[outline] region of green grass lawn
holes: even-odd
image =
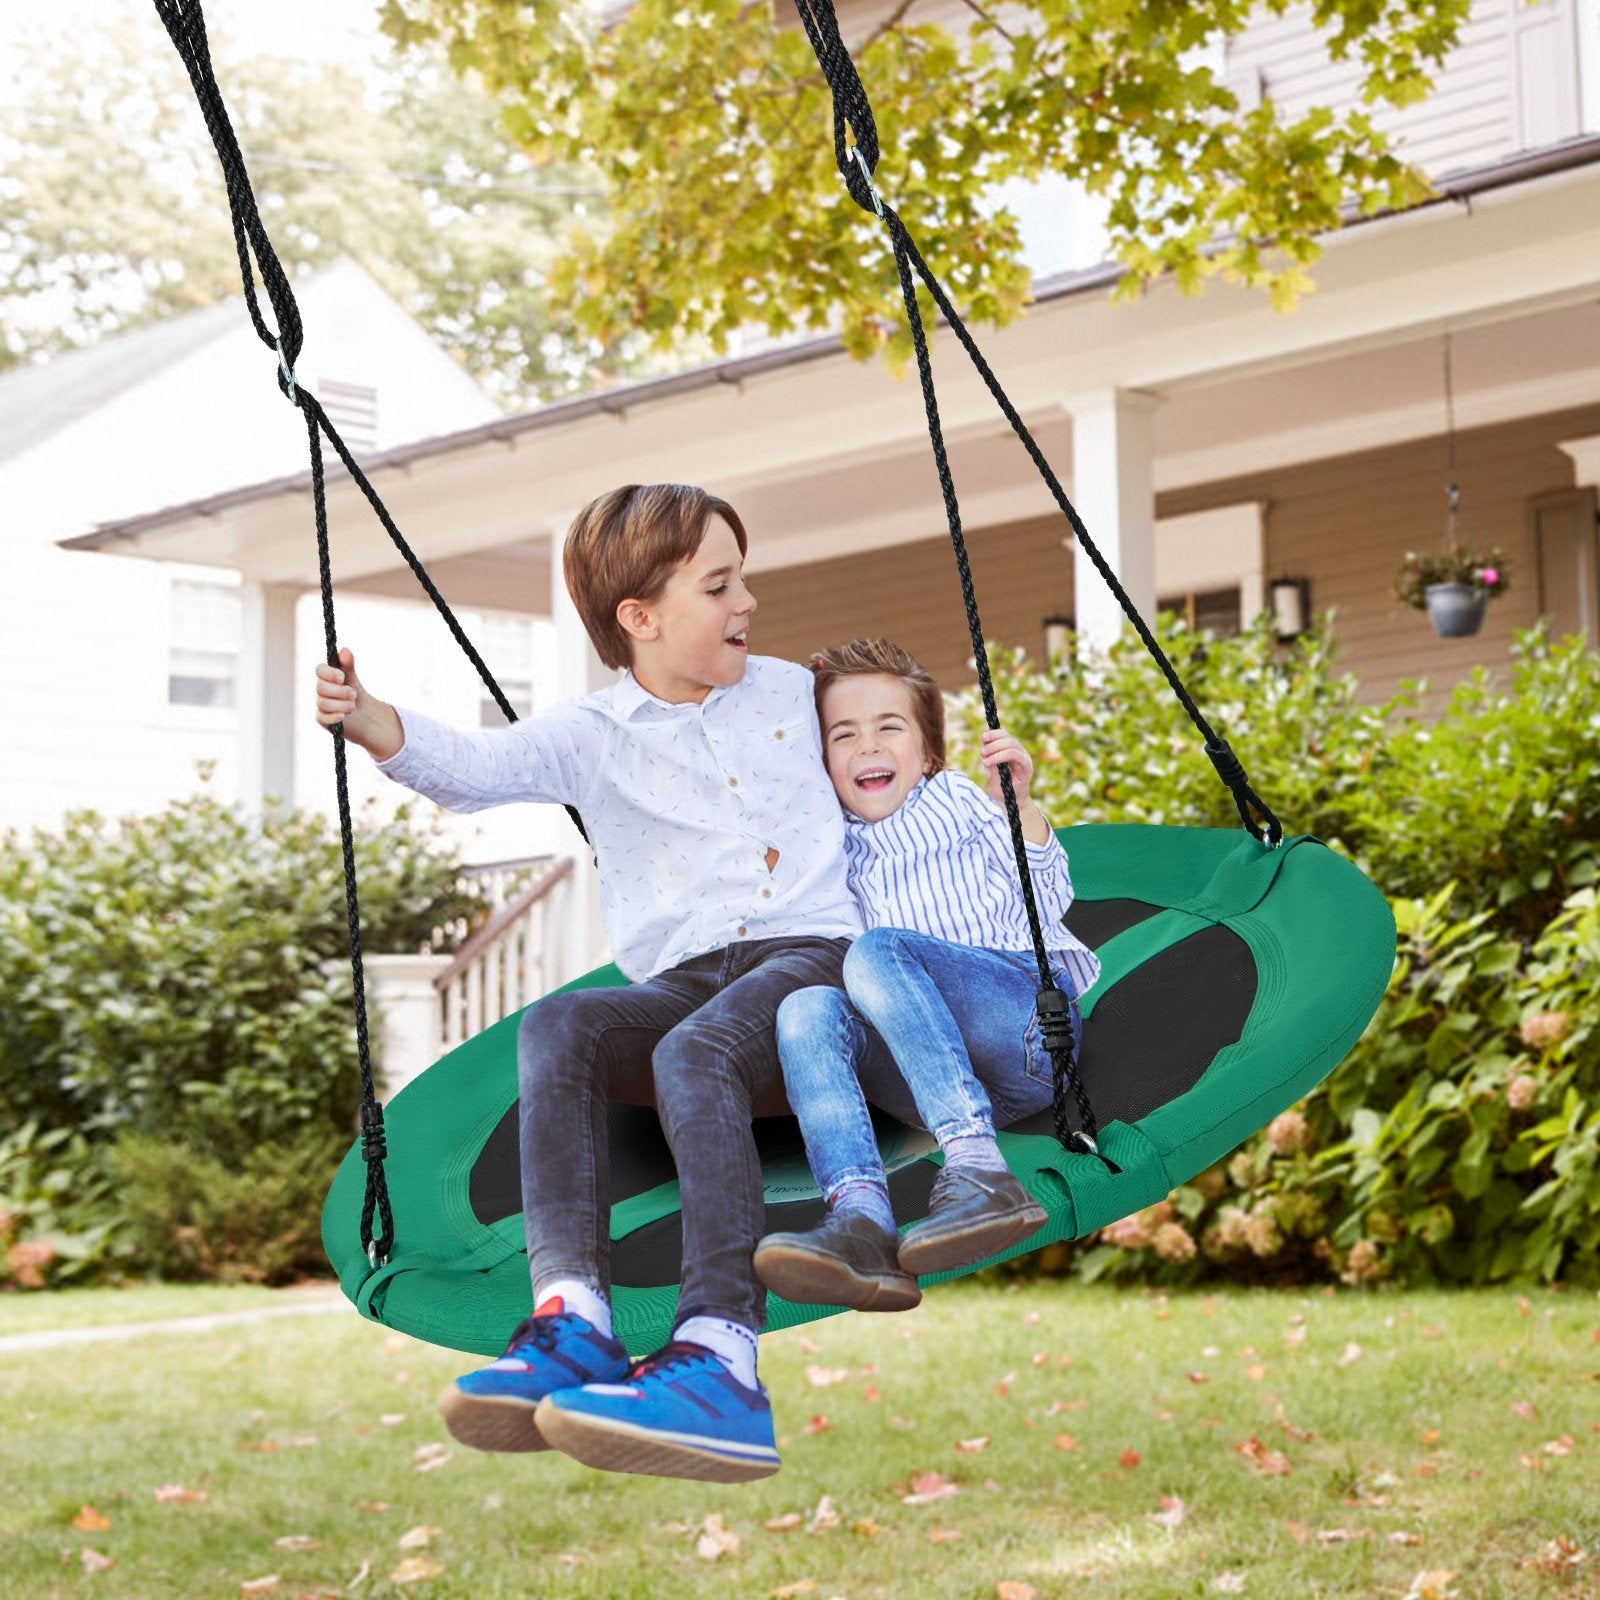
[[[913,1314],[839,1317],[765,1338],[761,1368],[774,1400],[786,1466],[774,1479],[739,1488],[591,1473],[557,1454],[490,1458],[454,1446],[433,1410],[438,1388],[474,1362],[347,1316],[312,1316],[74,1346],[59,1353],[0,1351],[0,1591],[10,1600],[235,1596],[620,1597],[965,1597],[1390,1596],[1425,1600],[1600,1596],[1600,1302],[1592,1291],[1158,1294],[1052,1283],[1021,1287],[969,1282],[938,1289]],[[79,1293],[0,1302],[0,1334],[55,1325],[190,1315],[283,1302],[258,1290]]]

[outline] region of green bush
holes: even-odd
[[[1497,688],[1482,671],[1455,691],[1436,723],[1419,717],[1415,683],[1380,707],[1359,706],[1352,677],[1333,677],[1331,642],[1321,630],[1280,655],[1265,623],[1232,640],[1208,641],[1165,619],[1157,635],[1206,716],[1230,742],[1288,832],[1316,834],[1353,858],[1390,897],[1401,939],[1390,988],[1363,1039],[1320,1087],[1221,1163],[1155,1205],[1072,1246],[1050,1247],[1019,1269],[1175,1282],[1219,1275],[1257,1283],[1327,1277],[1480,1283],[1520,1279],[1600,1280],[1600,918],[1593,887],[1600,864],[1600,657],[1576,637],[1553,647],[1539,628],[1517,639],[1508,688]],[[1021,653],[993,659],[999,718],[1034,751],[1036,798],[1055,823],[1125,821],[1236,825],[1238,820],[1189,723],[1137,642],[1122,641],[1101,673],[1049,675],[1028,668]],[[974,692],[951,700],[951,759],[974,775],[983,709]]]
[[[128,1253],[103,1153],[92,1148],[82,1135],[63,1128],[45,1132],[32,1120],[0,1138],[0,1289],[31,1289],[60,1286],[99,1275],[126,1259]]]
[[[345,1141],[323,1129],[304,1131],[296,1138],[253,1148],[235,1165],[186,1145],[130,1133],[117,1140],[112,1155],[132,1255],[141,1269],[168,1280],[200,1279],[275,1284],[327,1268],[320,1241],[320,1215],[327,1182]]]
[[[237,1168],[255,1147],[308,1130],[348,1131],[359,1094],[345,901],[338,831],[319,815],[292,811],[253,825],[205,795],[151,816],[111,824],[91,812],[73,815],[58,832],[36,831],[26,844],[8,835],[0,866],[0,1122],[78,1129],[96,1143],[127,1130],[182,1143]],[[454,888],[459,867],[404,811],[391,823],[358,822],[356,854],[363,944],[377,950],[425,948],[432,928],[476,908]]]

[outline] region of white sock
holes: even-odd
[[[536,1313],[553,1299],[560,1299],[560,1309],[580,1315],[588,1321],[605,1337],[612,1337],[612,1310],[608,1299],[601,1291],[578,1280],[556,1279],[541,1285],[535,1292],[534,1298]]]
[[[756,1371],[757,1335],[753,1329],[727,1319],[708,1316],[693,1316],[678,1325],[673,1332],[673,1338],[701,1345],[709,1349],[719,1357],[741,1383],[752,1389],[759,1387]]]

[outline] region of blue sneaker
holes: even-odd
[[[512,1333],[504,1355],[487,1366],[456,1379],[441,1395],[438,1407],[452,1437],[475,1449],[500,1452],[549,1450],[535,1422],[536,1407],[549,1393],[595,1381],[611,1381],[625,1377],[630,1369],[624,1347],[578,1314],[547,1308],[555,1302],[548,1302],[533,1316],[522,1321]]]
[[[720,1482],[742,1482],[768,1477],[779,1470],[769,1397],[764,1387],[749,1388],[739,1381],[717,1355],[699,1344],[676,1340],[633,1366],[621,1382],[598,1382],[549,1394],[538,1404],[536,1426],[547,1442],[587,1466],[608,1470]]]

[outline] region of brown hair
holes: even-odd
[[[844,677],[863,675],[886,675],[899,679],[911,693],[914,716],[935,773],[945,768],[945,711],[943,697],[934,678],[904,650],[885,639],[857,639],[844,646],[830,647],[813,655],[810,664],[815,680],[816,709],[821,722],[823,698],[828,688]]]
[[[568,533],[563,555],[564,576],[571,597],[599,657],[610,668],[631,666],[634,643],[615,615],[622,600],[631,598],[649,604],[660,598],[675,568],[696,553],[712,514],[720,516],[733,532],[742,556],[747,552],[747,536],[741,520],[727,503],[694,486],[673,484],[625,485],[595,499],[577,515]]]

